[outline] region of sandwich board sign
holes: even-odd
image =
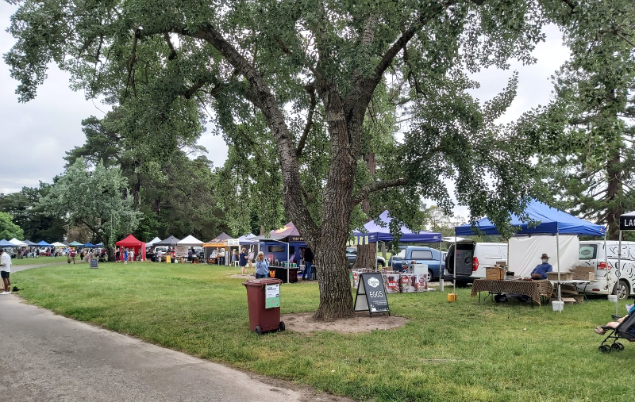
[[[374,313],[388,313],[390,316],[390,311],[384,286],[383,278],[381,273],[361,273],[360,276],[355,302],[355,311],[369,311],[370,317]]]
[[[98,259],[97,257],[93,257],[90,262],[90,268],[93,269],[97,269],[98,267]]]

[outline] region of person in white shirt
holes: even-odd
[[[10,281],[9,276],[10,278],[11,259],[10,255],[2,249],[0,249],[0,275],[3,281],[5,291],[0,294],[11,294],[10,287]]]
[[[128,252],[129,260],[131,263],[134,262],[134,258],[135,252],[134,254],[134,249],[130,249],[129,254]]]

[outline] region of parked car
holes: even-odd
[[[508,247],[506,243],[476,243],[468,240],[459,242],[450,246],[445,261],[444,280],[454,280],[455,277],[454,272],[454,249],[457,248],[456,255],[456,279],[457,285],[462,285],[473,282],[476,279],[481,279],[486,277],[485,267],[494,267],[497,261],[503,261],[507,262],[507,253]]]
[[[355,247],[347,247],[346,250],[346,255],[348,263],[349,268],[352,267],[355,262],[357,258],[357,248]],[[384,267],[386,266],[386,262],[384,258],[380,256],[377,256],[377,266],[380,267]]]
[[[595,268],[595,280],[587,285],[578,285],[579,290],[590,293],[607,295],[608,294],[617,294],[620,299],[625,299],[635,293],[635,242],[622,242],[621,258],[620,265],[620,274],[619,279],[616,274],[618,265],[618,255],[619,241],[606,241],[606,250],[603,240],[596,240],[592,241],[581,241],[579,247],[579,266],[589,266]]]
[[[430,247],[418,246],[403,246],[398,254],[391,257],[392,270],[404,272],[411,264],[423,264],[428,266],[428,280],[438,280],[445,264],[443,257],[443,253],[436,249]]]

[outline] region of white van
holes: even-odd
[[[485,278],[486,274],[485,267],[494,267],[497,261],[507,261],[508,244],[504,243],[475,243],[468,240],[456,243],[457,248],[456,275],[457,284],[462,283],[469,283],[477,279]],[[448,250],[445,262],[444,280],[454,280],[454,250],[455,244],[452,244]]]
[[[581,241],[579,247],[579,266],[589,266],[595,268],[595,280],[585,287],[584,285],[578,286],[579,290],[589,293],[606,295],[609,294],[617,294],[620,299],[625,299],[634,294],[635,280],[635,242],[622,242],[621,262],[618,276],[617,274],[619,241],[606,241],[606,251],[603,240],[593,241]]]

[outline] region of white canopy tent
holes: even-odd
[[[29,246],[25,243],[21,241],[16,239],[17,238],[12,238],[9,242],[19,247],[26,247]]]
[[[203,247],[204,243],[191,235],[189,235],[183,239],[178,242],[175,249],[175,257],[187,257],[188,253],[188,249],[192,247]]]
[[[68,246],[60,242],[56,242],[52,243],[52,246],[58,248],[64,248],[68,247]]]
[[[146,249],[150,249],[155,243],[162,242],[160,241],[162,240],[157,237],[156,237],[150,241],[151,242],[146,243]]]

